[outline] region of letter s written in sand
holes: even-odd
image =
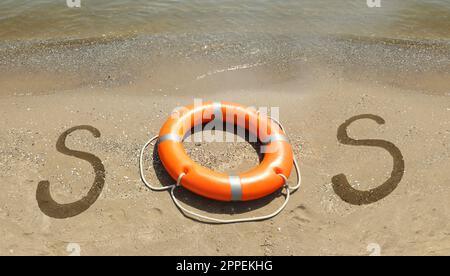
[[[53,199],[50,193],[50,185],[49,181],[43,181],[39,182],[36,193],[36,198],[39,207],[43,213],[50,217],[61,219],[73,217],[87,210],[98,198],[102,191],[105,181],[105,170],[104,166],[99,158],[92,154],[80,151],[72,150],[65,146],[67,136],[78,130],[86,130],[92,133],[94,137],[98,138],[101,134],[97,129],[91,126],[83,125],[79,126],[73,127],[65,131],[59,138],[56,145],[56,149],[60,152],[66,155],[75,157],[89,162],[93,167],[95,174],[94,182],[86,196],[76,202],[65,204],[59,204]]]
[[[349,183],[345,175],[341,174],[337,175],[332,178],[332,185],[335,192],[341,199],[350,204],[357,205],[370,204],[380,200],[390,194],[397,186],[403,176],[405,168],[404,160],[401,151],[392,143],[384,140],[372,139],[358,140],[350,138],[347,133],[347,128],[354,122],[361,119],[369,119],[373,120],[379,124],[383,124],[385,123],[384,119],[376,115],[368,114],[362,114],[351,118],[344,122],[338,129],[337,137],[340,143],[347,145],[380,147],[388,151],[393,158],[393,169],[390,178],[385,181],[384,183],[377,187],[367,191],[361,191],[353,188]]]

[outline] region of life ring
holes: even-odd
[[[256,111],[234,103],[218,102],[206,102],[200,105],[192,105],[177,110],[164,124],[159,133],[158,153],[164,167],[171,177],[188,190],[205,197],[221,201],[248,201],[264,197],[276,191],[284,185],[292,170],[294,158],[292,148],[284,132],[279,125],[275,123],[269,118],[260,114]],[[211,170],[196,163],[185,152],[182,142],[187,132],[196,126],[207,123],[213,120],[219,120],[219,116],[223,122],[244,128],[257,137],[259,141],[263,142],[264,158],[258,166],[246,172],[232,176]]]

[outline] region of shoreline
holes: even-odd
[[[296,37],[276,36],[259,34],[250,36],[227,34],[220,35],[172,36],[163,35],[116,40],[102,39],[84,43],[79,40],[66,42],[62,45],[53,44],[35,47],[25,43],[25,51],[13,47],[11,51],[0,47],[0,69],[4,72],[0,78],[1,95],[25,94],[76,89],[90,87],[105,89],[139,85],[144,86],[143,91],[148,92],[154,89],[163,89],[177,94],[180,89],[196,89],[213,85],[226,78],[239,83],[235,87],[254,87],[255,85],[289,81],[298,77],[315,78],[314,74],[335,74],[337,78],[367,82],[377,84],[396,85],[400,88],[422,91],[426,93],[448,95],[450,83],[450,43],[416,42],[402,40],[376,39],[365,37]],[[230,83],[225,82],[224,90],[234,88]],[[215,90],[223,88],[212,86]]]

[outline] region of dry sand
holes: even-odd
[[[0,106],[1,117],[0,126],[0,255],[69,255],[68,247],[78,243],[82,255],[341,255],[369,255],[368,244],[379,244],[382,255],[413,254],[425,255],[450,254],[450,171],[450,110],[449,45],[441,42],[422,43],[403,41],[339,38],[310,41],[308,45],[285,38],[258,38],[265,43],[237,38],[168,38],[151,39],[129,38],[123,40],[21,45],[1,47]],[[303,176],[302,186],[279,216],[267,221],[227,225],[214,225],[197,222],[184,217],[173,204],[167,192],[153,192],[146,189],[138,176],[138,152],[149,137],[156,134],[172,109],[178,106],[192,104],[194,99],[229,101],[258,107],[273,106],[280,108],[280,118],[286,128],[299,160]],[[394,160],[383,142],[375,142],[374,146],[353,146],[340,143],[337,136],[338,128],[347,120],[360,114],[373,114],[385,119],[382,125],[370,119],[357,120],[348,127],[348,135],[355,139],[380,139],[393,143],[403,155],[404,173],[398,171],[393,174],[402,179],[397,186],[392,182],[371,196],[373,203],[360,205],[361,200],[344,191],[353,205],[343,200],[333,189],[332,177],[344,173],[354,189],[367,190],[378,187],[391,176]],[[258,164],[258,155],[249,143],[186,143],[186,149],[193,159],[211,168],[231,173],[246,170]],[[221,218],[234,218],[270,212],[282,203],[283,197],[279,194],[255,202],[243,203],[220,203],[204,199],[184,190],[176,194],[191,207]],[[97,166],[99,181],[90,192],[95,176],[91,163],[57,152],[56,145],[59,136],[71,127],[89,125],[99,130],[100,138],[85,130],[77,130],[67,137],[66,147],[92,154],[101,160],[105,170],[104,185],[98,161],[92,155],[81,155]],[[153,184],[172,184],[157,159],[152,163],[149,151],[147,176]],[[88,194],[83,203],[52,208],[43,186],[38,190],[38,182],[49,180],[52,199],[61,204],[76,202]],[[179,47],[177,40],[189,46]],[[296,182],[293,174],[289,181]]]

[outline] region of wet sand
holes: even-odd
[[[260,37],[224,35],[211,37],[129,37],[122,40],[100,40],[31,44],[27,42],[0,46],[0,114],[0,179],[3,187],[0,196],[0,255],[68,255],[68,245],[74,243],[80,245],[81,255],[317,255],[369,255],[368,244],[379,244],[382,255],[438,255],[450,253],[450,231],[448,206],[450,174],[450,80],[449,45],[441,41],[415,42],[342,37],[313,38]],[[288,132],[301,166],[303,181],[301,189],[293,195],[288,206],[279,216],[267,221],[228,225],[210,225],[184,218],[173,204],[167,192],[154,192],[147,190],[139,178],[138,157],[141,146],[157,132],[174,107],[193,103],[194,99],[237,102],[245,105],[280,107],[280,118]],[[211,168],[230,173],[246,170],[258,164],[258,155],[249,143],[186,143],[186,149],[193,159]],[[185,204],[221,218],[238,217],[267,213],[281,204],[283,197],[279,194],[255,202],[231,204],[214,202],[180,190],[177,194]],[[156,156],[149,151],[147,176],[151,183],[167,185],[173,182],[165,173]],[[372,146],[344,145],[345,139],[338,137],[338,128],[348,120],[362,114],[372,114],[368,118],[357,120],[347,127],[348,136],[354,139],[378,139]],[[387,184],[369,196],[349,190],[340,191],[331,180],[344,173],[353,189],[365,191]],[[75,131],[66,138],[66,148],[56,146],[60,136],[70,128],[85,125],[94,127]],[[393,164],[404,160],[404,172],[393,171]],[[74,158],[70,149],[89,153]],[[400,151],[401,157],[393,151],[389,143]],[[365,198],[371,198],[370,204],[363,204]],[[377,115],[385,121],[373,121]],[[296,182],[293,174],[289,181]]]

